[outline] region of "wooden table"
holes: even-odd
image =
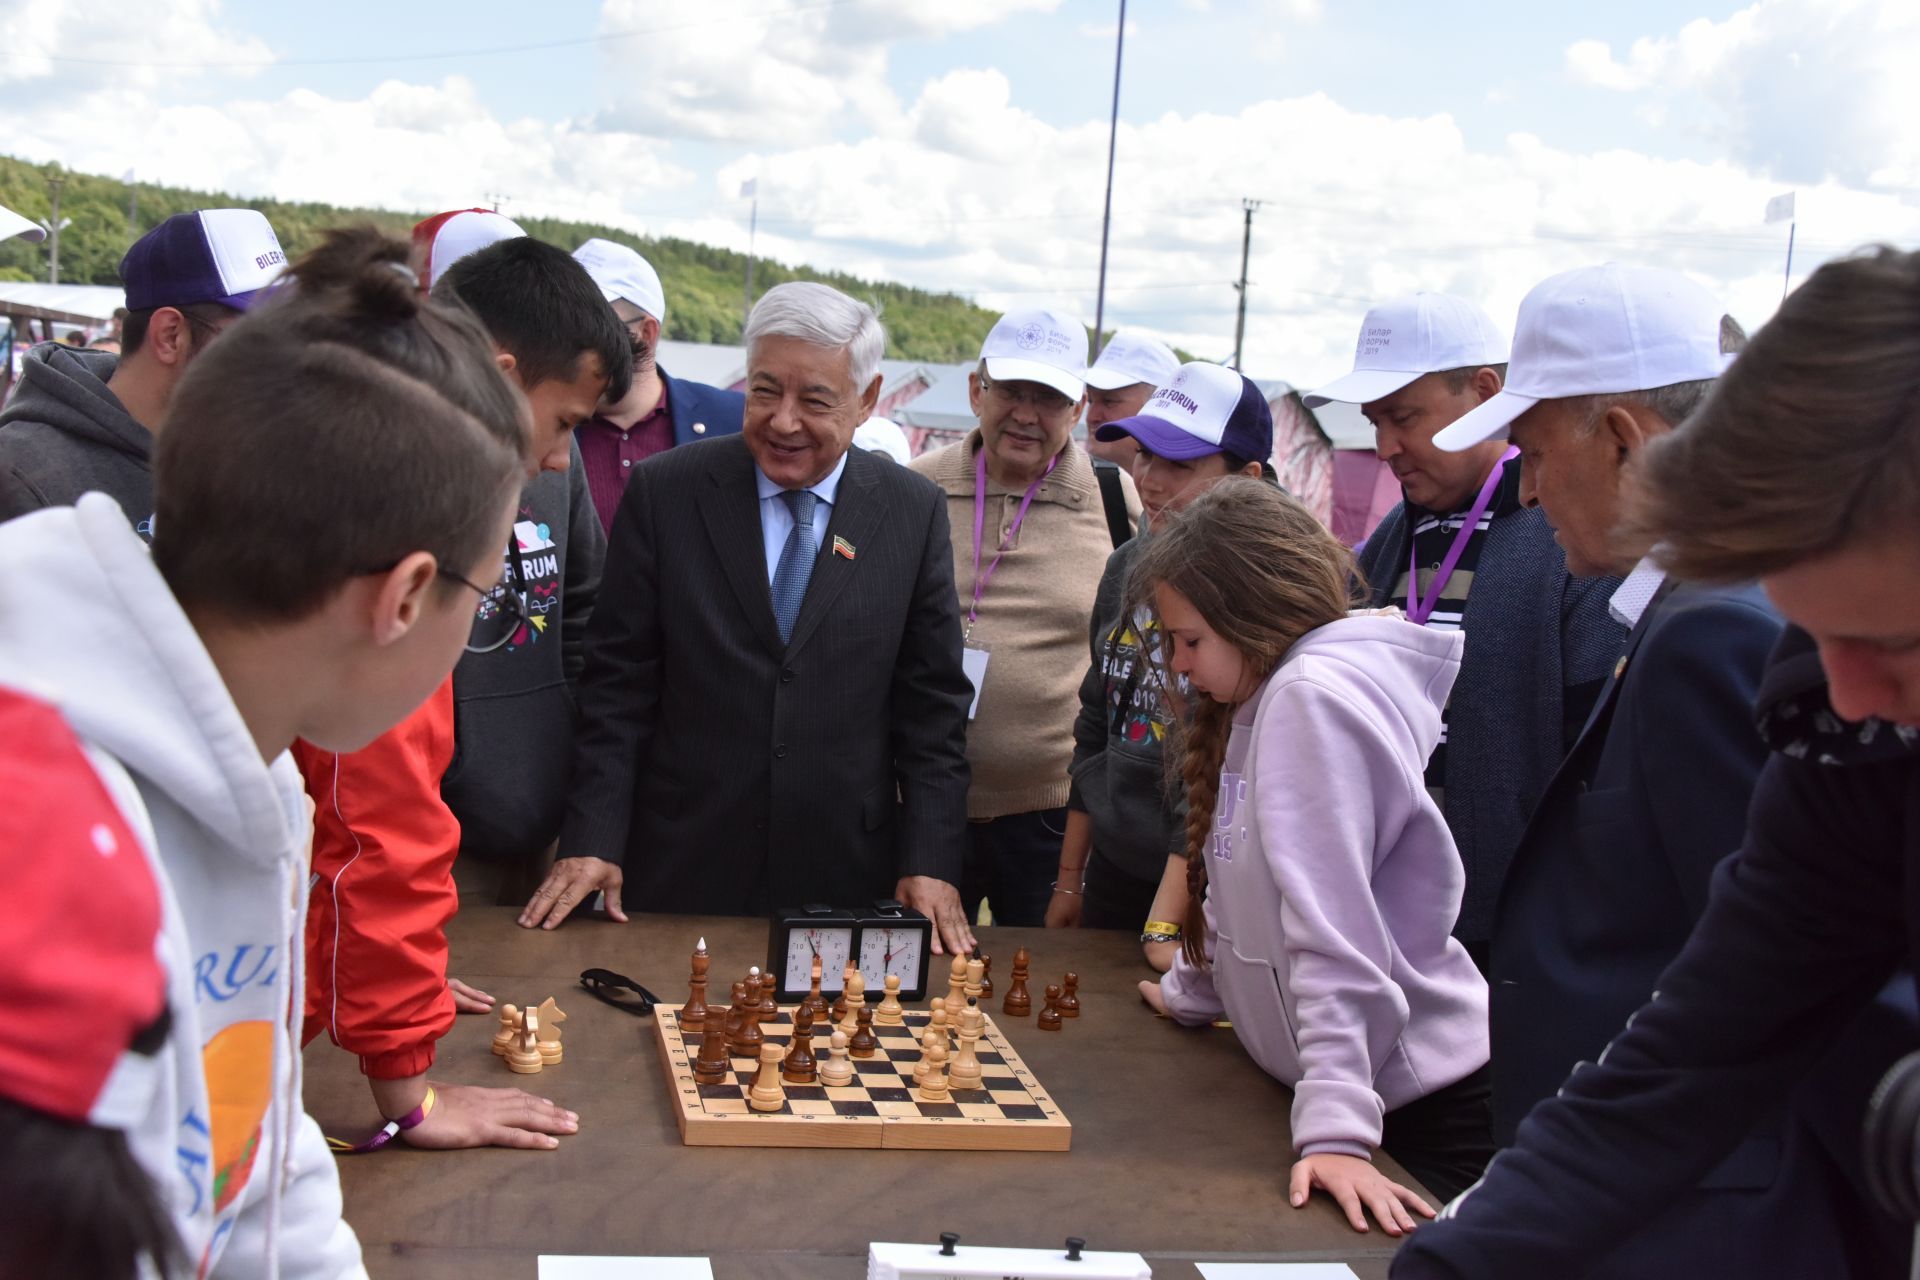
[[[689,956],[697,936],[708,938],[715,980],[766,962],[766,925],[758,920],[641,916],[624,926],[583,918],[550,933],[519,930],[510,908],[468,907],[451,928],[453,972],[504,1001],[527,1005],[555,995],[567,1014],[564,1063],[531,1077],[513,1076],[491,1052],[492,1016],[462,1016],[440,1047],[436,1080],[530,1088],[580,1114],[582,1129],[551,1152],[390,1150],[340,1161],[347,1217],[360,1235],[374,1280],[534,1280],[536,1254],[708,1255],[717,1280],[854,1280],[872,1240],[933,1241],[946,1229],[975,1244],[1051,1248],[1080,1235],[1092,1249],[1140,1251],[1159,1280],[1199,1280],[1194,1261],[1346,1261],[1363,1280],[1383,1280],[1395,1242],[1378,1232],[1355,1234],[1324,1195],[1297,1211],[1286,1205],[1291,1093],[1254,1066],[1227,1029],[1186,1029],[1150,1014],[1134,987],[1147,972],[1132,939],[1112,932],[981,929],[1001,990],[1017,946],[1032,950],[1035,991],[1070,967],[1080,972],[1082,1016],[1059,1032],[1038,1032],[1032,1019],[1000,1019],[1007,1035],[1074,1125],[1069,1153],[690,1148],[680,1144],[651,1024],[592,999],[576,982],[583,968],[605,967],[639,980],[668,1002],[684,1000]],[[306,1053],[306,1104],[328,1133],[357,1136],[369,1127],[370,1097],[351,1057],[321,1038]]]

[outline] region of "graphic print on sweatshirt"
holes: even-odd
[[[1237,848],[1244,850],[1248,843],[1247,823],[1241,819],[1240,810],[1248,795],[1247,783],[1238,772],[1224,769],[1220,778],[1215,808],[1214,827],[1211,838],[1211,855],[1218,861],[1232,863]]]
[[[1160,627],[1150,610],[1141,608],[1130,622],[1122,622],[1109,630],[1102,652],[1102,667],[1107,707],[1109,735],[1131,743],[1162,743],[1172,719],[1162,696],[1163,676],[1155,657],[1161,650]],[[1184,677],[1176,677],[1176,686],[1184,697],[1189,690]]]
[[[550,525],[538,520],[530,504],[522,503],[512,531],[512,542],[519,559],[518,584],[525,591],[528,621],[520,624],[504,647],[509,652],[535,643],[559,621],[562,581],[561,549],[554,539]],[[503,583],[482,597],[477,610],[472,643],[483,647],[497,640],[513,615],[504,608],[505,593],[515,585],[513,569],[503,555]]]

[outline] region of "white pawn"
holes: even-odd
[[[948,1074],[946,1065],[947,1051],[944,1042],[936,1040],[927,1049],[927,1072],[917,1089],[917,1095],[923,1101],[931,1103],[944,1103],[950,1101]]]
[[[818,1072],[821,1085],[831,1087],[844,1087],[853,1083],[855,1072],[848,1055],[848,1038],[844,1031],[836,1029],[830,1037],[830,1057],[818,1066]]]
[[[899,999],[901,980],[898,975],[889,974],[884,978],[885,997],[877,1008],[873,1020],[876,1025],[891,1026],[899,1026],[904,1024],[903,1007]]]
[[[930,1056],[936,1045],[945,1045],[945,1033],[930,1026],[923,1034],[921,1042],[922,1054],[915,1066],[913,1075],[916,1083],[923,1082],[927,1075],[930,1063]]]

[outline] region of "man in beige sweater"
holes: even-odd
[[[962,441],[911,463],[948,494],[957,593],[966,637],[966,667],[977,691],[968,730],[970,840],[960,893],[971,920],[985,898],[998,925],[1042,925],[1063,838],[1079,681],[1084,672],[1088,621],[1104,566],[1113,548],[1099,485],[1087,453],[1070,436],[1085,404],[1087,339],[1081,323],[1054,310],[1027,309],[1006,313],[983,343],[980,365],[969,377],[971,404],[980,425]],[[1121,475],[1130,523],[1137,522],[1141,508],[1131,480]]]

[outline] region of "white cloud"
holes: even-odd
[[[220,0],[12,0],[0,6],[0,78],[0,89],[34,84],[42,91],[53,81],[63,98],[107,85],[146,89],[203,75],[209,63],[232,74],[265,68],[274,55],[263,42],[223,27]]]
[[[631,134],[590,131],[571,123],[496,119],[482,104],[471,81],[453,76],[436,85],[384,82],[363,99],[346,102],[301,89],[277,99],[237,100],[216,106],[160,104],[140,90],[121,88],[59,103],[30,121],[16,120],[8,149],[31,158],[56,158],[75,169],[118,174],[133,154],[145,179],[244,195],[412,210],[447,208],[476,203],[488,192],[507,193],[519,208],[539,206],[571,216],[631,220],[632,205],[689,182],[691,175],[662,158],[658,144]],[[99,130],[102,119],[126,122],[121,130]]]
[[[933,39],[999,23],[1020,14],[1054,10],[1061,0],[854,0],[838,6],[769,10],[764,0],[705,0],[700,21],[676,24],[631,42],[612,41],[604,58],[608,82],[616,87],[616,101],[600,120],[614,127],[660,136],[754,144],[792,144],[822,140],[847,123],[884,128],[901,108],[887,84],[889,42]],[[653,0],[604,0],[600,22],[602,33],[658,27],[660,8]]]
[[[1566,69],[1575,82],[1644,97],[1643,110],[1707,136],[1743,163],[1787,181],[1814,182],[1827,178],[1893,190],[1920,186],[1920,80],[1912,70],[1920,60],[1920,7],[1907,0],[1761,0],[1721,22],[1695,19],[1671,35],[1641,37],[1619,57],[1604,41],[1580,40],[1565,50]]]
[[[1081,23],[1078,30],[1083,37],[1109,43],[1114,42],[1118,28],[1118,21],[1103,23]],[[1128,18],[1125,29],[1126,37],[1130,40],[1136,38],[1140,31],[1138,22],[1132,18]]]
[[[1684,270],[1716,289],[1743,320],[1757,325],[1777,301],[1785,228],[1760,226],[1761,209],[1778,184],[1731,163],[1660,160],[1621,149],[1577,154],[1520,133],[1489,150],[1472,150],[1450,117],[1395,118],[1352,111],[1322,95],[1256,103],[1232,115],[1175,115],[1121,128],[1106,323],[1143,325],[1201,355],[1226,356],[1231,346],[1244,195],[1267,200],[1254,219],[1247,367],[1307,383],[1342,372],[1360,316],[1370,300],[1416,289],[1453,290],[1479,299],[1507,323],[1526,289],[1551,272],[1614,257]],[[761,174],[761,251],[784,259],[970,293],[991,307],[1048,302],[1092,318],[1106,137],[1104,119],[1058,128],[1025,113],[999,71],[959,70],[928,83],[907,113],[908,129],[859,141],[769,151],[718,171],[713,190],[724,195],[751,171]],[[1871,238],[1920,238],[1920,212],[1888,196],[1831,186],[1802,189],[1802,233],[1817,219],[1820,235],[1801,238],[1800,276],[1820,258]],[[718,219],[702,232],[744,248],[744,229]]]

